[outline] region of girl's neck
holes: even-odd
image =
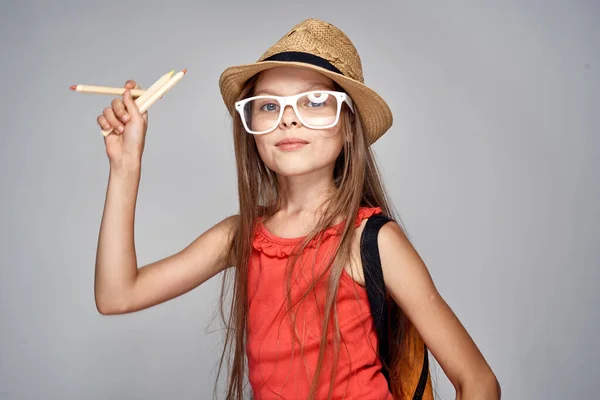
[[[322,181],[317,181],[303,177],[289,177],[285,179],[286,183],[279,184],[280,205],[279,212],[292,215],[302,213],[307,213],[314,214],[329,200],[331,196],[337,190],[331,180]]]
[[[280,206],[277,213],[281,216],[298,217],[304,215],[309,216],[314,218],[337,190],[332,179],[332,171],[328,171],[317,175],[316,173],[299,176],[283,177],[278,175],[278,180],[280,200]]]
[[[313,229],[326,206],[337,191],[333,181],[333,166],[327,170],[315,171],[309,174],[296,176],[277,176],[279,197],[278,211],[263,221],[264,227],[274,235],[285,238],[292,238],[304,236]]]

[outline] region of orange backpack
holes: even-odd
[[[400,309],[385,289],[377,240],[377,236],[380,228],[392,219],[379,214],[369,217],[361,236],[361,256],[368,298],[378,338],[378,351],[383,367],[382,371],[387,380],[390,391],[396,400],[433,400],[433,394],[427,347],[416,329],[404,315]]]

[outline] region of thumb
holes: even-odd
[[[134,88],[138,89],[139,87],[136,81],[129,79],[131,80],[127,80],[124,86],[124,88],[128,89],[132,89]]]
[[[142,119],[142,115],[141,114],[138,106],[133,99],[132,94],[131,96],[131,91],[129,89],[124,92],[123,97],[123,102],[125,106],[128,113],[133,121],[137,120],[138,121]]]

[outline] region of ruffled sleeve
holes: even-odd
[[[361,207],[358,212],[357,217],[355,221],[355,227],[360,225],[362,222],[362,220],[366,219],[372,216],[372,215],[381,214],[382,212],[381,208],[379,207]]]

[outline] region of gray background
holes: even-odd
[[[210,399],[221,340],[219,319],[212,322],[220,277],[179,298],[135,314],[107,317],[97,314],[93,296],[94,257],[108,174],[108,162],[95,118],[113,97],[74,93],[67,88],[78,83],[120,86],[131,77],[146,87],[167,70],[189,68],[185,79],[151,110],[136,221],[136,242],[140,266],[176,252],[217,221],[237,211],[235,173],[229,120],[216,85],[220,72],[229,65],[255,61],[265,49],[302,19],[315,16],[338,25],[353,40],[363,59],[366,81],[388,101],[396,119],[393,127],[374,147],[392,198],[439,289],[469,331],[499,377],[505,399],[552,399],[597,398],[600,378],[599,308],[599,219],[600,4],[592,1],[423,2],[419,1],[255,2],[51,2],[3,1],[0,13],[0,66],[2,73],[0,171],[0,399]],[[440,398],[454,398],[453,388],[441,370],[435,367]]]

